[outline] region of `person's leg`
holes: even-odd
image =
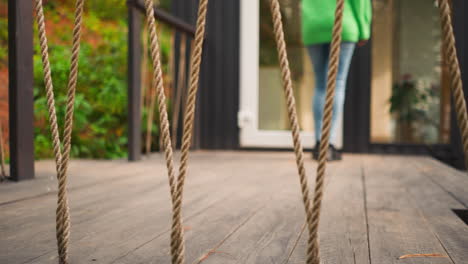
[[[330,144],[336,144],[337,130],[339,119],[342,113],[344,107],[346,86],[347,78],[351,61],[354,51],[356,43],[346,42],[341,44],[340,58],[338,71],[337,76],[335,93],[335,97],[333,109],[333,114],[331,130],[330,139]]]
[[[313,104],[314,124],[315,136],[317,141],[320,141],[321,136],[322,122],[322,118],[325,100],[326,90],[327,71],[329,48],[329,44],[316,44],[308,46],[308,50],[311,61],[313,66],[315,77],[315,85],[314,94],[312,102]]]

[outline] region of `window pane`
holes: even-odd
[[[285,130],[289,129],[289,125],[278,59],[269,4],[269,0],[260,0],[260,38],[259,101],[259,128],[262,130]],[[312,107],[311,100],[313,92],[314,81],[312,67],[305,48],[303,46],[301,37],[300,0],[281,1],[281,9],[283,17],[285,36],[293,81],[293,86],[295,91],[297,107],[301,128],[306,131],[313,131]]]
[[[373,44],[372,49],[372,86],[371,119],[371,140],[375,143],[419,143],[426,144],[445,143],[449,142],[450,120],[450,100],[449,87],[445,81],[445,76],[441,61],[441,29],[438,10],[433,1],[421,0],[381,0],[374,2]]]

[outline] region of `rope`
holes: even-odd
[[[64,264],[68,264],[68,248],[70,232],[70,219],[67,192],[67,172],[70,155],[71,141],[71,136],[73,124],[73,119],[75,95],[78,72],[78,59],[80,47],[82,16],[83,12],[84,0],[77,0],[75,8],[75,17],[73,33],[72,52],[70,70],[68,85],[67,100],[64,129],[63,144],[63,151],[61,148],[61,144],[59,132],[55,105],[53,84],[48,53],[48,43],[46,33],[42,0],[36,0],[35,8],[38,27],[42,61],[44,70],[44,77],[50,126],[53,140],[53,146],[56,165],[58,184],[58,198],[56,214],[56,233],[59,259],[59,263]]]
[[[3,133],[3,126],[1,121],[0,123],[0,157],[1,161],[0,165],[1,167],[0,182],[6,179],[7,179],[7,177],[5,167],[5,151]]]
[[[459,64],[457,54],[452,23],[452,18],[450,5],[448,0],[439,0],[440,12],[443,34],[443,47],[449,66],[449,70],[451,78],[451,88],[454,100],[458,123],[462,140],[465,161],[465,165],[468,169],[468,119],[465,98],[463,90],[463,86]]]
[[[156,93],[157,97],[159,110],[161,127],[161,133],[167,168],[168,170],[168,175],[171,197],[175,194],[175,175],[173,154],[169,129],[169,123],[167,113],[166,99],[164,91],[162,69],[160,58],[160,50],[157,33],[152,0],[145,0],[146,15],[149,33],[150,43],[150,50],[153,66],[152,92]]]
[[[173,251],[173,263],[178,264],[184,263],[184,255],[183,257],[184,248],[182,219],[181,212],[182,208],[183,192],[188,166],[189,151],[191,145],[193,129],[195,109],[196,105],[196,97],[199,85],[199,76],[203,50],[203,44],[205,36],[205,32],[206,18],[208,6],[208,0],[200,0],[199,4],[194,41],[194,46],[191,54],[189,87],[186,104],[184,112],[184,122],[181,151],[181,157],[179,169],[178,183],[175,195],[174,212],[173,219],[172,240],[171,247]],[[176,256],[175,252],[179,252],[180,254]],[[177,228],[173,225],[181,225]]]
[[[324,189],[324,181],[327,162],[327,154],[329,146],[329,142],[334,100],[337,72],[339,67],[339,58],[341,43],[342,24],[344,7],[344,0],[337,0],[335,15],[335,19],[332,34],[327,81],[326,102],[325,101],[324,111],[322,133],[316,181],[313,205],[313,223],[310,240],[312,240],[314,244],[313,251],[308,253],[308,263],[320,264],[320,261],[318,231],[322,201]]]
[[[307,251],[307,263],[312,264],[313,254],[316,250],[316,244],[312,238],[314,222],[314,215],[311,209],[311,202],[309,196],[310,192],[306,172],[304,165],[303,148],[300,139],[300,132],[293,89],[289,64],[284,36],[280,6],[278,0],[270,0],[270,4],[272,15],[274,30],[281,70],[284,90],[286,95],[288,115],[289,117],[293,140],[300,183],[306,215],[306,221],[309,233],[309,237]]]
[[[157,94],[159,109],[161,128],[162,146],[164,150],[168,175],[173,208],[173,217],[171,235],[171,247],[172,263],[176,264],[180,264],[184,263],[184,246],[183,229],[181,213],[183,194],[183,188],[186,176],[188,163],[188,156],[192,137],[196,97],[198,88],[201,59],[204,35],[208,0],[200,0],[195,39],[195,43],[192,55],[191,71],[189,92],[186,104],[184,119],[184,125],[181,160],[178,178],[176,183],[173,153],[169,128],[169,123],[167,113],[166,100],[164,92],[162,72],[160,57],[160,51],[156,29],[155,19],[153,13],[153,4],[151,0],[145,0],[145,4],[148,29],[150,32],[150,43],[151,55],[153,63],[153,85]]]
[[[281,16],[280,6],[278,0],[270,0],[272,16],[273,16],[274,29],[278,50],[284,88],[286,95],[288,112],[292,133],[301,188],[306,214],[306,221],[309,233],[307,252],[307,263],[312,264],[320,264],[318,237],[318,227],[320,215],[321,203],[323,196],[325,170],[327,161],[326,156],[328,148],[334,97],[334,91],[336,83],[336,77],[338,69],[341,38],[341,31],[342,17],[344,6],[344,0],[337,0],[336,16],[333,30],[328,77],[326,102],[325,106],[323,128],[318,167],[313,208],[311,208],[307,178],[304,166],[303,155],[303,151],[300,140],[300,131],[298,123],[289,65],[288,61]]]

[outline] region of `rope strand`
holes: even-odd
[[[178,229],[172,229],[182,233],[183,231],[182,220],[182,216],[181,212],[182,208],[183,193],[186,175],[187,174],[189,153],[192,140],[193,128],[196,103],[196,97],[199,85],[199,79],[205,33],[206,18],[208,6],[208,0],[200,0],[198,10],[194,43],[191,56],[189,87],[184,115],[184,121],[182,141],[181,152],[181,158],[179,168],[178,182],[176,191],[174,208],[173,223],[180,225]],[[171,246],[175,248],[179,248],[182,253],[184,252],[184,243],[183,239],[177,240],[173,239]],[[173,258],[173,263],[178,264],[184,263],[184,255]],[[183,235],[174,233],[171,236],[183,238]]]
[[[1,120],[0,122],[0,163],[1,169],[0,178],[0,182],[7,179],[7,177],[5,167],[5,148],[4,144],[5,144],[3,136],[3,128]]]
[[[335,15],[335,19],[332,34],[332,39],[329,60],[329,64],[327,80],[326,100],[324,108],[323,122],[318,164],[316,181],[313,204],[313,224],[309,240],[314,242],[313,252],[308,253],[308,263],[320,264],[320,260],[319,243],[318,232],[321,208],[324,190],[324,183],[327,161],[327,155],[329,144],[332,117],[333,115],[333,105],[335,94],[336,81],[339,65],[339,59],[341,43],[342,24],[344,7],[344,0],[337,0]]]
[[[160,50],[156,28],[156,24],[154,16],[153,0],[145,0],[146,15],[150,41],[150,51],[152,60],[153,70],[152,88],[151,91],[156,93],[158,102],[162,141],[162,148],[164,149],[167,171],[168,169],[168,177],[171,197],[173,207],[175,202],[176,180],[176,175],[170,134],[168,117],[167,112],[166,99],[164,91],[164,87],[162,69],[160,58]],[[180,226],[179,224],[173,224],[173,228],[172,233],[178,234],[176,236],[172,236],[170,240],[176,240],[178,241],[183,240],[182,234],[179,230]],[[175,248],[171,247],[171,252],[173,256],[179,256],[183,254],[180,248]]]
[[[63,150],[61,147],[61,143],[57,121],[53,83],[48,52],[48,46],[42,0],[35,0],[36,16],[38,27],[42,61],[43,67],[50,126],[52,136],[58,183],[58,197],[56,215],[56,232],[59,260],[59,264],[68,264],[68,250],[70,231],[70,218],[67,191],[67,174],[71,145],[71,136],[73,125],[73,117],[76,87],[78,72],[80,44],[82,23],[82,17],[84,4],[84,0],[77,0],[75,8],[75,17],[73,33],[71,62],[69,79],[67,89],[67,99],[63,143]]]
[[[303,149],[300,138],[300,132],[293,89],[289,64],[284,36],[280,6],[278,0],[270,0],[270,4],[273,21],[275,38],[278,52],[284,89],[287,103],[287,108],[292,132],[292,136],[294,145],[294,149],[300,182],[301,189],[306,216],[306,221],[309,233],[309,237],[307,249],[307,263],[312,264],[313,253],[317,251],[313,238],[313,227],[316,220],[311,209],[310,192],[306,172],[304,165]]]
[[[157,94],[159,109],[161,127],[162,145],[164,150],[169,180],[173,209],[173,216],[171,232],[171,247],[172,263],[176,264],[180,264],[184,263],[184,250],[185,252],[183,229],[181,213],[183,196],[183,189],[187,170],[189,153],[193,130],[194,115],[196,103],[196,96],[198,88],[201,59],[203,48],[205,25],[208,1],[204,0],[200,1],[195,37],[195,44],[192,53],[192,57],[189,93],[185,109],[181,161],[178,178],[175,177],[174,162],[167,112],[166,101],[163,84],[162,69],[160,59],[160,51],[156,29],[153,5],[152,0],[145,0],[145,4],[148,29],[150,32],[150,43],[151,55],[153,62],[153,85]]]
[[[451,79],[451,89],[455,105],[456,114],[464,152],[465,165],[468,169],[468,118],[462,79],[457,53],[452,23],[452,17],[450,4],[448,0],[439,0],[440,12],[443,34],[443,49],[446,54],[446,57],[448,62]]]
[[[322,133],[322,143],[320,147],[319,165],[318,166],[313,208],[311,208],[309,195],[310,195],[303,159],[303,149],[300,140],[300,131],[298,123],[289,65],[283,31],[280,7],[278,0],[270,0],[272,14],[275,34],[278,50],[284,88],[286,95],[288,112],[293,139],[301,187],[306,215],[306,221],[309,233],[307,252],[307,264],[320,264],[318,236],[318,228],[324,185],[324,179],[326,164],[326,155],[328,148],[333,106],[335,85],[339,62],[339,58],[341,38],[342,20],[344,5],[344,0],[337,0],[336,15],[333,29],[333,33],[328,74],[327,92]]]

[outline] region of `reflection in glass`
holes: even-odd
[[[426,144],[445,143],[449,142],[450,120],[450,100],[449,87],[445,80],[445,71],[441,66],[441,30],[438,11],[433,1],[421,0],[384,0],[375,2],[374,9],[372,53],[371,131],[371,141],[375,143],[419,143]]]
[[[260,45],[259,94],[259,129],[264,130],[288,130],[289,126],[279,65],[269,4],[269,0],[260,0]],[[313,128],[312,105],[311,101],[314,83],[312,67],[305,48],[303,46],[301,37],[300,0],[288,0],[281,3],[281,9],[283,17],[285,36],[295,92],[300,124],[301,129],[311,132]]]

